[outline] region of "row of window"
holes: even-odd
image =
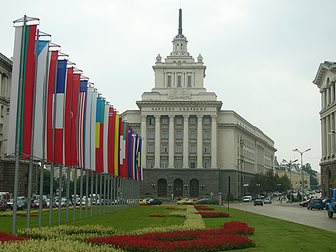
[[[189,146],[189,153],[196,154],[197,152],[197,144],[195,143],[190,143]],[[210,154],[211,152],[211,147],[210,143],[205,143],[207,144],[203,144],[203,153],[206,154]],[[161,143],[160,148],[161,153],[168,153],[169,151],[168,144],[164,143]],[[183,144],[181,143],[176,143],[175,146],[175,153],[182,153],[183,151]],[[155,144],[150,142],[147,145],[147,152],[150,153],[154,153],[155,149]]]
[[[174,121],[176,125],[182,125],[184,121],[184,118],[181,116],[176,116]],[[160,119],[160,123],[164,125],[169,123],[169,117],[167,116],[161,116]],[[150,125],[155,125],[155,117],[151,116],[152,117],[147,117],[147,124]],[[207,116],[205,116],[201,119],[203,119],[203,124],[210,124],[211,122],[211,117]],[[197,122],[197,117],[195,116],[190,116],[189,119],[189,123],[192,124],[196,124]]]
[[[194,140],[198,139],[197,138],[197,131],[195,130],[190,130],[189,133],[189,139]],[[203,131],[203,139],[206,140],[211,140],[211,131],[209,130],[205,131]],[[160,138],[163,139],[167,139],[169,138],[169,134],[167,130],[162,130],[160,133]],[[176,130],[175,133],[175,139],[179,139],[182,140],[183,138],[183,131],[181,130]],[[147,134],[147,138],[150,139],[155,139],[155,131],[153,130],[148,130]]]
[[[175,158],[174,163],[174,167],[177,168],[182,168],[183,162],[181,158]],[[203,158],[203,160],[202,164],[204,168],[210,168],[211,159],[209,158]],[[168,159],[162,158],[161,157],[160,164],[160,168],[168,168]],[[197,160],[195,159],[189,159],[189,160],[188,164],[190,168],[196,168]],[[147,161],[147,168],[154,168],[154,159],[152,158],[148,158]]]
[[[186,83],[182,83],[182,76],[183,75],[179,74],[178,73],[176,81],[176,85],[175,86],[178,87],[183,87],[181,86],[188,87],[192,87],[192,77],[191,75],[187,75],[187,78]],[[174,84],[172,80],[172,75],[168,74],[167,73],[166,83],[166,87],[171,87],[175,85],[172,84]]]

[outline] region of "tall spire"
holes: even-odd
[[[180,7],[179,12],[179,23],[178,34],[181,35],[182,35],[182,10]]]

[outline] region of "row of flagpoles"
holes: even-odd
[[[13,233],[16,233],[17,191],[19,160],[29,160],[27,228],[29,227],[30,219],[31,186],[32,176],[32,162],[41,162],[39,209],[39,225],[41,225],[42,217],[43,171],[45,164],[50,165],[52,181],[54,177],[54,165],[59,167],[59,180],[61,185],[63,165],[67,170],[67,179],[69,184],[70,168],[80,172],[82,184],[83,171],[92,176],[96,175],[98,184],[98,174],[102,174],[100,178],[100,183],[108,183],[111,187],[111,197],[121,184],[129,184],[129,182],[142,180],[142,167],[141,163],[142,139],[133,130],[118,114],[115,109],[97,90],[74,64],[68,60],[69,56],[61,52],[59,46],[51,42],[51,35],[38,31],[39,19],[25,16],[21,19],[14,21],[15,33],[10,108],[7,153],[15,156],[15,167],[13,213]],[[53,201],[53,182],[51,182],[50,195]],[[52,210],[50,206],[50,217]]]

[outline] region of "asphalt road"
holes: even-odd
[[[298,203],[282,203],[274,202],[271,204],[265,204],[262,206],[254,206],[252,202],[247,203],[231,203],[230,207],[255,213],[276,218],[286,220],[293,222],[302,224],[334,232],[336,232],[336,213],[332,219],[328,218],[326,210],[307,210],[307,208],[298,206]]]

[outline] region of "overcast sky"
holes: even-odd
[[[205,85],[208,91],[214,91],[223,103],[222,109],[235,111],[274,140],[278,160],[292,160],[301,157],[293,149],[297,148],[302,151],[311,147],[311,151],[304,154],[304,163],[309,162],[318,172],[321,153],[319,112],[320,108],[320,96],[318,88],[312,83],[320,63],[326,60],[334,61],[336,56],[334,24],[335,20],[336,1],[321,0],[317,1],[309,0],[182,0],[183,18],[183,33],[188,39],[188,50],[195,59],[200,52],[207,67]],[[136,101],[141,99],[142,93],[154,87],[154,74],[152,67],[159,52],[164,59],[172,50],[172,39],[177,34],[180,0],[96,0],[49,1],[45,0],[18,0],[1,2],[0,29],[0,51],[8,57],[12,57],[14,33],[12,21],[25,15],[40,18],[40,30],[52,34],[52,41],[62,46],[62,51],[70,55],[70,60],[75,63],[106,98],[121,112],[130,109],[137,109]]]

